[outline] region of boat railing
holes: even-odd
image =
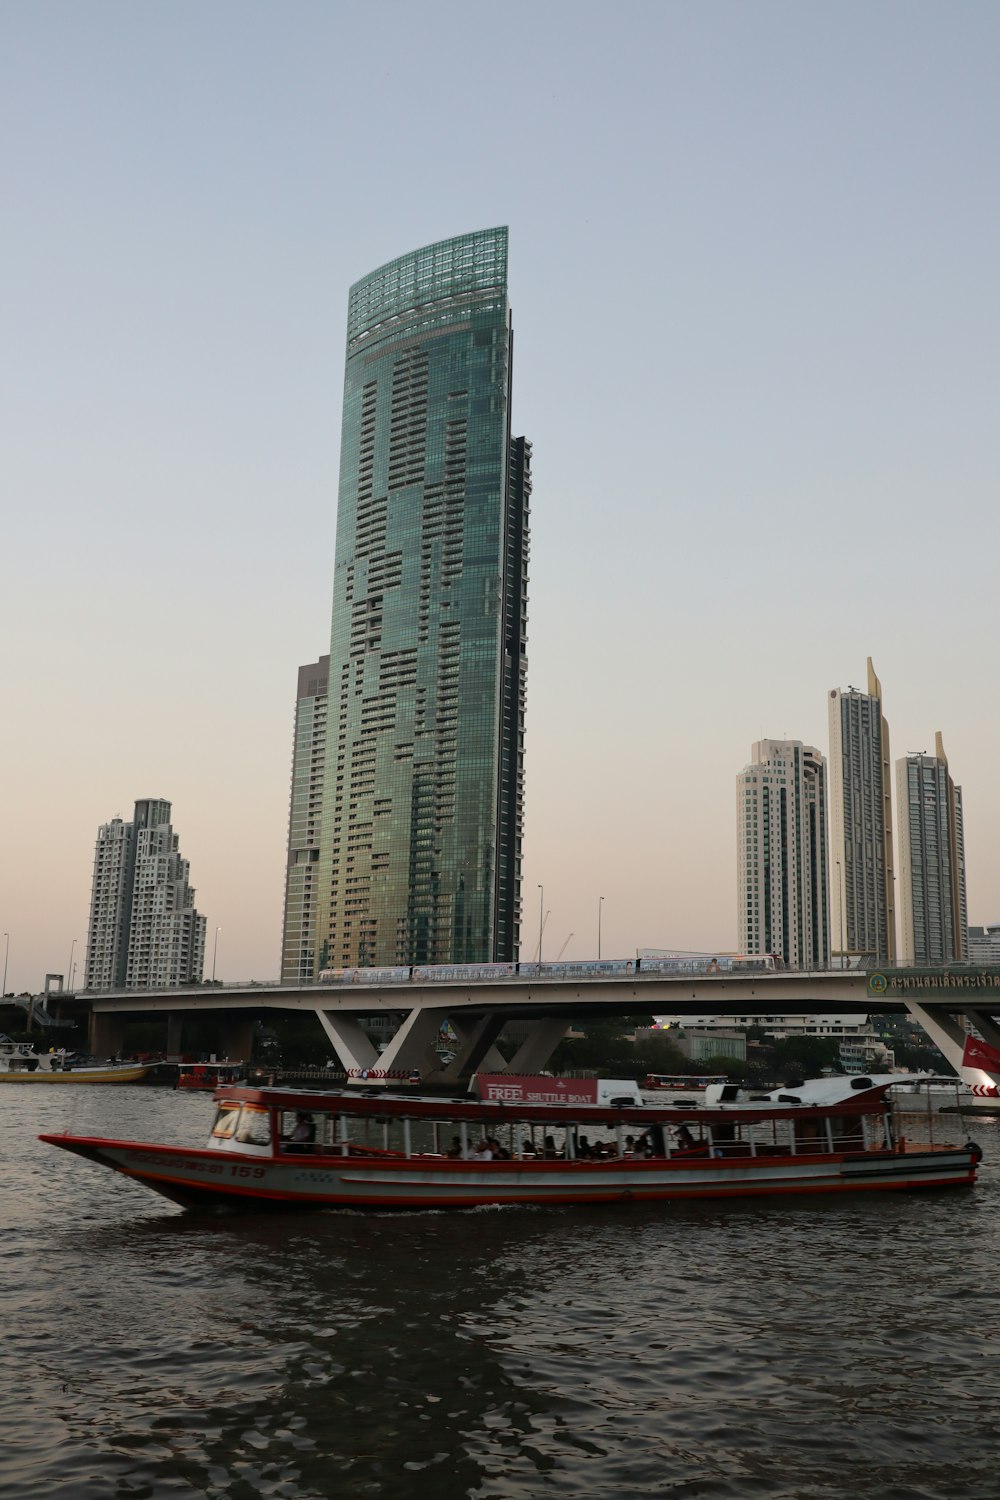
[[[924,1099],[916,1107],[895,1104],[892,1111],[894,1132],[897,1140],[902,1140],[909,1151],[920,1150],[938,1151],[950,1149],[954,1146],[954,1119],[956,1113],[961,1120],[962,1111],[959,1103],[954,1114],[942,1114],[930,1099]]]
[[[565,1162],[610,1163],[644,1159],[733,1159],[763,1156],[854,1154],[892,1149],[902,1130],[885,1111],[762,1118],[758,1120],[692,1120],[691,1125],[656,1122],[641,1132],[626,1125],[590,1125],[588,1134],[580,1120],[547,1123],[465,1119],[433,1119],[403,1115],[352,1115],[349,1110],[317,1109],[312,1114],[312,1139],[293,1139],[299,1112],[278,1108],[272,1131],[277,1155],[403,1157],[473,1159],[478,1142],[491,1139],[501,1144],[501,1160],[530,1161],[553,1159]]]

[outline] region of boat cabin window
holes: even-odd
[[[243,1107],[236,1135],[237,1140],[242,1143],[263,1146],[271,1145],[270,1115],[267,1108],[246,1104]]]
[[[328,1112],[309,1110],[283,1110],[278,1118],[279,1134],[282,1150],[299,1154],[304,1153],[308,1154],[333,1148],[338,1138],[337,1118]]]
[[[237,1101],[221,1101],[218,1106],[216,1117],[211,1136],[218,1139],[234,1139],[243,1144],[266,1146],[271,1144],[270,1119],[268,1110],[257,1105],[241,1104]]]
[[[219,1104],[214,1125],[212,1131],[212,1136],[218,1138],[232,1138],[236,1130],[240,1111],[240,1103],[224,1101]]]

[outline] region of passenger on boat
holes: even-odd
[[[287,1148],[289,1152],[303,1153],[312,1152],[316,1137],[316,1129],[315,1122],[312,1116],[306,1112],[298,1111],[296,1115],[296,1123],[288,1140]]]
[[[691,1149],[696,1147],[698,1143],[686,1123],[682,1122],[677,1127],[675,1131],[675,1138],[677,1146],[683,1149]]]
[[[550,1159],[556,1159],[562,1154],[557,1150],[553,1136],[547,1135],[544,1139],[543,1157]]]
[[[533,1141],[527,1138],[522,1142],[521,1155],[524,1159],[528,1157],[533,1158],[537,1157],[538,1153]]]
[[[577,1142],[575,1155],[580,1159],[588,1159],[597,1154],[595,1148],[591,1146],[589,1139],[586,1135],[580,1135]]]
[[[492,1160],[494,1154],[488,1142],[485,1138],[478,1142],[475,1148],[474,1154],[475,1160],[482,1161]]]
[[[485,1139],[492,1153],[493,1159],[510,1159],[510,1153],[501,1144],[497,1138],[490,1137]]]
[[[460,1136],[453,1136],[451,1145],[446,1153],[447,1157],[453,1159],[462,1159],[464,1155]]]

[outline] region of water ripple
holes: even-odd
[[[839,1500],[857,1490],[869,1500],[995,1500],[997,1480],[991,1413],[999,1408],[998,1330],[988,1311],[1000,1236],[1000,1141],[995,1122],[977,1126],[988,1160],[976,1192],[930,1197],[488,1214],[219,1219],[185,1217],[129,1183],[39,1145],[37,1130],[66,1128],[196,1142],[204,1135],[207,1101],[145,1089],[72,1091],[76,1098],[0,1099],[6,1213],[0,1243],[6,1312],[0,1362],[0,1490],[24,1500],[182,1497],[407,1500],[425,1492],[443,1500],[604,1500],[610,1494],[752,1500]]]

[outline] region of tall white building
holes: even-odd
[[[763,740],[752,745],[752,761],[737,779],[738,929],[741,952],[749,954],[776,954],[792,967],[821,968],[828,966],[830,957],[827,861],[826,762],[820,751],[795,740]]]
[[[203,978],[206,920],[194,907],[195,893],[189,882],[189,863],[179,853],[177,836],[171,827],[171,804],[161,799],[137,800],[132,823],[116,818],[98,830],[85,972],[87,988],[149,988],[198,982]]]
[[[897,760],[897,797],[900,867],[901,949],[904,962],[923,966],[965,961],[969,952],[962,794],[950,775],[941,733],[936,732],[934,756],[922,752]]]
[[[123,983],[128,944],[130,904],[129,893],[132,869],[132,824],[117,817],[99,828],[95,850],[89,932],[84,972],[86,989],[119,987]]]
[[[833,910],[831,933],[833,946],[852,954],[873,954],[881,964],[895,959],[896,947],[889,728],[883,713],[881,685],[869,657],[867,661],[867,691],[834,689],[829,693],[830,759],[830,798]]]
[[[969,944],[968,959],[973,964],[985,967],[1000,966],[1000,923],[993,923],[985,926],[970,926],[968,930]]]

